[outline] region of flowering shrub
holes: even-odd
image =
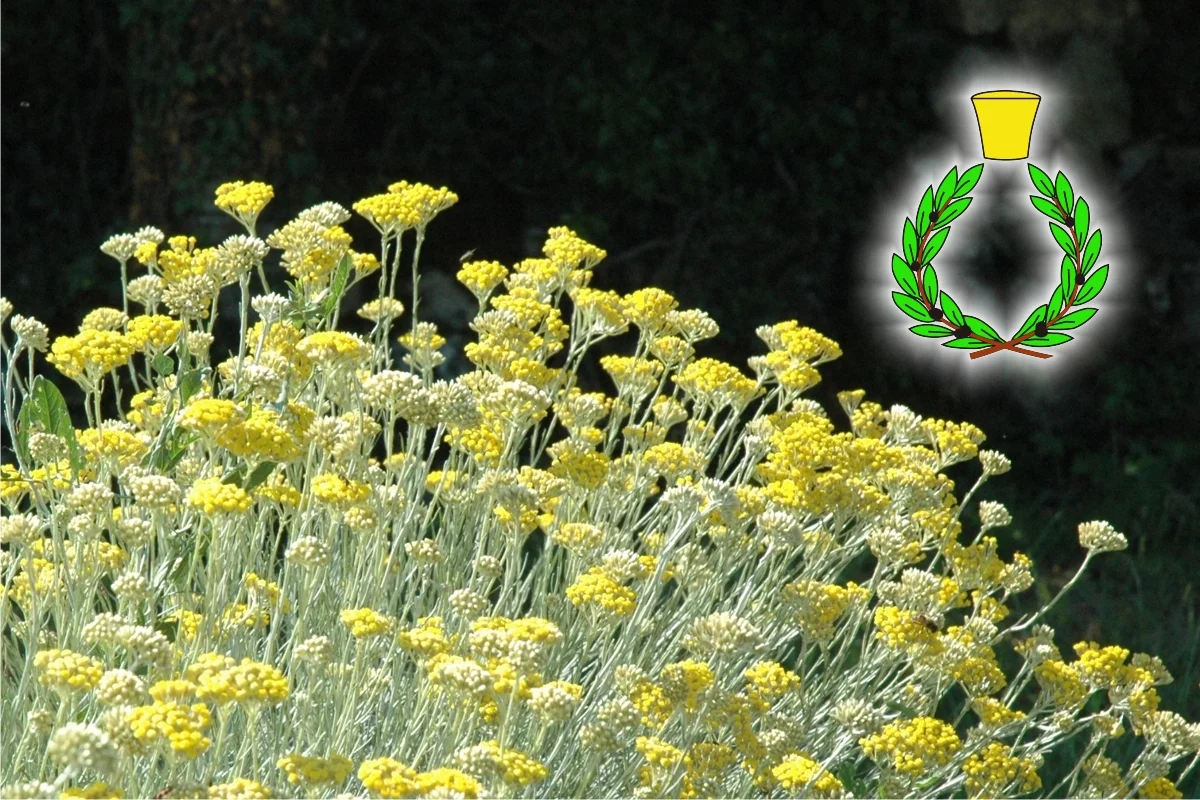
[[[465,353],[476,369],[449,381],[438,377],[446,339],[419,315],[419,254],[430,221],[458,200],[449,190],[402,182],[353,206],[382,236],[379,257],[353,251],[344,207],[323,202],[261,240],[255,227],[272,187],[242,182],[220,186],[215,203],[245,228],[214,248],[151,228],[110,238],[100,249],[121,264],[123,307],[88,312],[78,333],[55,338],[35,319],[13,314],[3,338],[4,419],[15,457],[2,471],[3,785],[8,796],[245,797],[363,795],[380,797],[581,796],[989,796],[1025,794],[1170,797],[1198,760],[1200,727],[1160,707],[1155,687],[1172,680],[1158,657],[1082,641],[1064,655],[1042,618],[1075,581],[1033,613],[1016,619],[1008,603],[1036,583],[1030,558],[1003,548],[994,532],[1011,521],[1003,505],[979,501],[979,530],[966,531],[959,517],[983,484],[1011,466],[974,425],[929,419],[843,391],[844,426],[806,396],[839,345],[793,321],[759,329],[767,352],[749,358],[750,371],[696,354],[718,325],[656,288],[623,295],[591,286],[604,252],[563,227],[550,230],[542,258],[464,263],[458,277],[480,304]],[[611,391],[580,385],[579,368],[598,341],[630,333],[626,354],[600,358]],[[212,353],[222,287],[239,287],[237,350]],[[36,367],[38,352],[83,391],[87,427],[76,429],[61,395]],[[370,328],[363,336],[337,329],[347,289],[366,281],[378,294],[357,311]],[[1084,562],[1127,543],[1107,522],[1079,525]],[[394,296],[407,232],[414,231],[411,308]],[[1105,755],[1109,741],[1126,733],[1145,742],[1132,764]],[[290,277],[286,294],[271,291],[262,265],[273,249]],[[1044,757],[1068,741],[1079,757],[1054,773]],[[961,501],[948,474],[983,467]]]

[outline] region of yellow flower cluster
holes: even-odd
[[[822,798],[834,798],[843,796],[844,786],[840,780],[807,754],[803,752],[790,754],[784,757],[780,764],[772,768],[771,773],[784,789],[798,796]]]
[[[198,480],[189,491],[187,497],[188,505],[199,510],[208,515],[244,513],[249,510],[253,502],[251,496],[235,484],[222,482],[221,478],[211,477]]]
[[[636,605],[637,595],[633,589],[625,586],[609,577],[601,567],[593,567],[578,577],[573,584],[566,589],[566,597],[577,608],[595,610],[603,616],[624,617],[631,615]]]
[[[277,760],[277,766],[286,773],[288,781],[294,785],[303,785],[307,787],[318,787],[324,785],[336,786],[342,784],[353,769],[353,762],[345,756],[335,753],[327,757],[308,756],[297,753],[292,753]]]
[[[220,704],[234,702],[244,704],[278,705],[288,698],[290,692],[287,679],[280,670],[270,665],[244,658],[239,664],[214,671],[204,671],[196,682],[196,694],[200,699]]]
[[[410,184],[405,180],[389,185],[388,192],[362,199],[353,204],[353,209],[365,218],[386,238],[398,235],[409,229],[422,229],[441,211],[458,203],[458,195],[444,187],[437,189],[422,183]]]
[[[465,798],[469,800],[480,797],[484,790],[477,780],[459,770],[451,768],[439,768],[426,772],[419,772],[390,757],[363,760],[357,773],[364,786],[377,798],[398,798],[444,796]]]
[[[134,317],[129,321],[126,336],[137,350],[145,352],[160,352],[166,350],[178,340],[183,328],[183,323],[164,315],[143,315]]]
[[[192,759],[197,758],[211,746],[212,742],[203,732],[211,724],[211,714],[206,704],[198,703],[190,706],[171,701],[157,701],[150,705],[134,707],[130,712],[127,719],[130,729],[137,740],[152,746],[165,745],[173,753]]]
[[[932,717],[917,717],[912,719],[890,723],[877,733],[863,738],[859,742],[867,756],[878,763],[887,765],[899,772],[914,778],[919,777],[932,767],[944,766],[962,748],[962,742],[951,725]]]
[[[967,758],[962,768],[966,778],[965,785],[969,797],[1000,797],[1015,781],[1017,793],[1024,794],[1037,790],[1042,784],[1037,772],[1038,762],[1032,759],[1021,757],[1010,752],[1010,748],[998,742],[991,742],[982,751]]]
[[[371,496],[371,488],[369,484],[349,479],[330,473],[324,473],[313,477],[310,487],[314,497],[324,503],[339,508],[343,508],[366,501]]]
[[[351,635],[358,639],[384,635],[390,632],[392,628],[392,622],[384,615],[369,608],[361,608],[357,609],[344,609],[339,616],[343,624],[349,628]]]
[[[43,685],[68,692],[83,692],[94,688],[100,681],[105,672],[103,663],[88,656],[65,649],[51,649],[37,652],[34,657],[34,665],[39,671],[38,681]]]
[[[75,336],[60,336],[54,340],[47,361],[67,377],[83,382],[86,388],[109,372],[127,363],[132,355],[139,349],[138,345],[123,333],[114,331],[88,329]]]
[[[236,181],[224,183],[217,187],[215,195],[215,205],[219,208],[245,224],[252,226],[254,221],[265,207],[274,197],[274,189],[270,185],[255,181],[249,182]]]

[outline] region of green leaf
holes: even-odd
[[[928,303],[932,306],[936,306],[939,301],[939,285],[936,273],[932,265],[925,266],[922,280],[925,297]]]
[[[962,339],[955,339],[944,342],[942,346],[955,349],[981,349],[990,346],[986,343],[970,338],[964,338]]]
[[[930,264],[942,248],[950,232],[950,228],[943,228],[935,233],[929,240],[921,257],[924,264]]]
[[[1106,265],[1096,270],[1084,283],[1080,288],[1075,299],[1075,304],[1080,304],[1088,302],[1097,297],[1105,284],[1107,279],[1109,269],[1109,265]]]
[[[1054,204],[1043,198],[1031,194],[1030,199],[1034,207],[1041,213],[1049,217],[1053,220],[1065,224],[1065,218]]]
[[[78,443],[65,399],[56,385],[41,375],[36,375],[18,414],[18,424],[23,431],[31,432],[35,421],[44,432],[60,436],[67,443],[69,460],[73,473],[77,476],[84,466],[84,460]]]
[[[918,241],[918,235],[911,219],[906,218],[903,229],[903,248],[906,261],[911,264],[917,255]]]
[[[1092,308],[1080,308],[1065,315],[1056,322],[1048,327],[1052,330],[1066,330],[1078,328],[1092,318],[1098,311],[1098,309]]]
[[[1084,248],[1082,259],[1083,273],[1086,275],[1097,261],[1102,247],[1102,233],[1098,228],[1088,240]]]
[[[1054,197],[1054,185],[1047,173],[1031,163],[1028,166],[1029,174],[1035,188],[1042,194],[1047,197]]]
[[[910,328],[909,330],[919,336],[927,338],[940,338],[953,335],[953,330],[937,324],[920,324]]]
[[[245,465],[240,465],[233,468],[227,469],[221,477],[221,482],[225,484],[241,485],[245,472]]]
[[[1076,255],[1075,244],[1070,233],[1063,227],[1050,223],[1050,228],[1055,239],[1060,246],[1069,256],[1073,257]]]
[[[1086,241],[1088,236],[1090,221],[1090,207],[1084,198],[1078,197],[1073,215],[1075,220],[1075,230],[1079,241]]]
[[[1003,341],[1003,337],[992,327],[981,319],[971,316],[964,316],[964,322],[972,332],[984,337],[995,340]]]
[[[961,177],[955,187],[953,195],[954,198],[962,197],[972,191],[980,179],[985,165],[979,164],[971,168],[965,173]]]
[[[1064,173],[1060,171],[1055,178],[1054,189],[1054,195],[1060,206],[1064,209],[1070,209],[1074,207],[1074,195],[1072,186]]]
[[[1018,331],[1014,338],[1018,338],[1028,332],[1033,330],[1039,322],[1043,322],[1047,319],[1048,305],[1042,305],[1033,311]]]
[[[325,299],[322,309],[322,317],[328,318],[339,305],[344,295],[349,275],[353,266],[353,262],[350,256],[346,254],[339,263],[332,282],[329,296]]]
[[[952,202],[938,217],[936,221],[931,227],[935,230],[941,228],[949,224],[963,213],[971,203],[973,198],[967,197]]]
[[[1060,270],[1060,283],[1063,295],[1067,299],[1071,298],[1076,286],[1076,279],[1077,275],[1074,263],[1069,256],[1064,256]]]
[[[1052,332],[1043,337],[1032,337],[1023,341],[1022,345],[1034,347],[1050,347],[1060,345],[1073,340],[1071,336],[1066,334]]]
[[[267,480],[277,466],[277,462],[264,462],[260,464],[249,474],[243,487],[245,491],[250,492]]]
[[[953,192],[958,180],[956,166],[952,166],[940,184],[935,196],[935,207],[939,209],[946,207],[946,203],[951,199]]]
[[[1047,320],[1054,319],[1061,311],[1064,305],[1065,299],[1062,293],[1061,283],[1054,291],[1048,304],[1047,313]]]
[[[165,354],[158,354],[151,362],[151,367],[158,375],[163,376],[169,375],[175,373],[175,362],[171,357]]]
[[[904,313],[912,318],[922,322],[932,322],[932,318],[925,306],[916,299],[907,295],[893,291],[892,295],[894,302]]]
[[[866,797],[872,792],[867,784],[857,776],[854,764],[846,762],[842,765],[835,774],[845,788],[855,797]]]
[[[199,391],[202,385],[204,371],[201,369],[193,369],[184,372],[179,381],[180,401],[181,406],[186,405],[191,398]]]
[[[946,318],[957,327],[964,325],[964,318],[959,306],[949,295],[943,292],[940,298],[941,305]]]
[[[918,294],[918,289],[916,277],[912,270],[899,255],[894,254],[892,258],[892,269],[893,275],[898,284],[907,294],[916,297]]]
[[[930,185],[925,191],[921,199],[917,213],[916,220],[917,233],[923,237],[929,228],[930,215],[933,209],[933,190]]]

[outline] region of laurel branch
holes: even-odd
[[[1048,302],[1034,310],[1014,336],[1006,339],[984,320],[964,313],[950,295],[941,290],[933,260],[944,248],[952,222],[966,211],[973,199],[968,196],[981,178],[984,164],[977,164],[959,176],[957,166],[951,168],[935,191],[931,184],[923,193],[915,218],[905,218],[902,236],[903,255],[892,254],[892,274],[903,292],[892,292],[893,301],[902,312],[919,323],[908,330],[923,338],[949,338],[942,346],[970,351],[972,360],[1004,350],[1040,358],[1052,357],[1038,349],[1058,346],[1074,339],[1063,331],[1080,327],[1097,314],[1097,308],[1075,308],[1096,298],[1108,280],[1109,264],[1095,269],[1103,243],[1100,229],[1089,232],[1091,209],[1082,196],[1076,197],[1069,179],[1060,171],[1054,180],[1033,164],[1028,165],[1029,175],[1038,194],[1029,196],[1035,209],[1048,218],[1052,235],[1065,254],[1060,267],[1060,281]]]

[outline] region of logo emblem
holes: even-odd
[[[971,360],[1005,351],[1043,359],[1052,357],[1046,350],[1074,340],[1066,331],[1080,327],[1097,314],[1098,308],[1080,307],[1098,297],[1107,280],[1109,264],[1096,268],[1103,242],[1100,229],[1091,230],[1091,208],[1082,196],[1077,197],[1067,176],[1060,171],[1053,180],[1038,166],[1028,163],[1028,174],[1037,193],[1029,196],[1034,208],[1049,220],[1050,233],[1064,253],[1059,270],[1060,281],[1047,302],[1034,309],[1016,332],[1007,338],[982,319],[967,314],[941,287],[933,260],[944,249],[952,222],[966,212],[972,201],[970,195],[985,171],[982,162],[959,174],[957,166],[951,167],[936,189],[931,185],[924,191],[914,217],[904,219],[901,253],[892,255],[892,273],[902,292],[892,292],[893,302],[905,314],[919,323],[908,330],[921,338],[944,339],[943,347],[970,351]],[[1041,96],[1024,91],[988,91],[971,96],[978,121],[985,160],[1027,160],[1034,120]]]

